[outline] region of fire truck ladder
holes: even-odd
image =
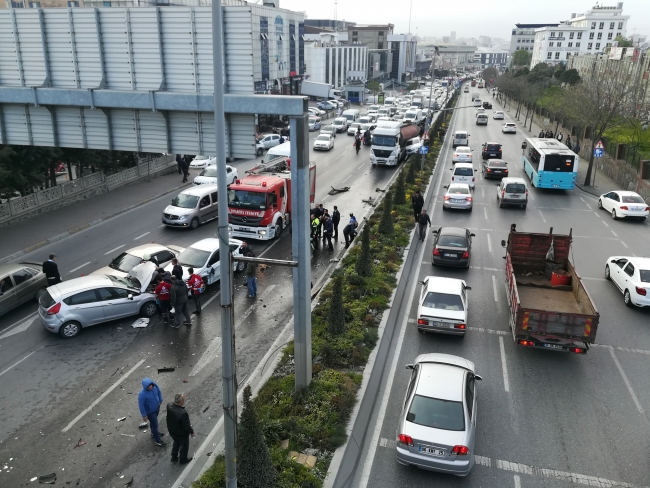
[[[290,171],[290,158],[286,157],[279,157],[270,161],[261,163],[251,169],[244,172],[247,174],[272,173],[277,172]]]

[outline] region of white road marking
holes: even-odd
[[[600,221],[607,227],[609,227],[609,225],[603,220]]]
[[[615,237],[619,237],[618,236],[614,231],[610,229],[610,230]]]
[[[159,226],[159,228],[166,227],[166,224],[163,224]]]
[[[581,200],[581,201],[585,202],[584,198],[580,195],[579,197]]]
[[[632,398],[639,412],[644,416],[644,411],[637,397],[634,392],[630,383],[626,375],[615,354],[613,349],[609,349],[611,356],[614,361]]]
[[[121,245],[105,253],[105,255],[111,254],[112,253],[117,250],[122,249],[120,248],[125,247],[125,245]]]
[[[483,207],[484,209],[484,216],[486,220],[488,220],[487,209],[487,207]]]
[[[362,163],[357,169],[361,169],[366,166],[366,163]]]
[[[538,210],[540,215],[542,219],[545,224],[547,223],[545,218],[541,210]]]
[[[0,373],[0,377],[24,361],[36,352],[37,351],[33,351],[27,355],[20,360],[15,363]]]
[[[481,187],[482,198],[483,197],[485,197],[485,191],[484,187]]]
[[[503,374],[504,388],[506,392],[509,392],[509,380],[504,345],[503,336],[499,336],[499,342],[501,358],[502,368]]]
[[[490,234],[486,234],[487,238],[488,248],[489,252],[492,253],[492,248]]]
[[[343,183],[353,176],[352,174],[350,175],[346,178],[343,180]]]
[[[585,205],[589,208],[587,209],[592,210],[592,208],[589,204],[585,202]]]
[[[604,278],[588,277],[581,276],[582,281],[583,280],[596,281],[608,281]]]
[[[491,271],[504,272],[504,269],[492,268],[488,267],[470,266],[470,269],[478,269],[482,270]]]
[[[628,248],[627,244],[623,241],[620,241],[622,245],[626,248]]]
[[[25,321],[33,319],[36,316],[37,312],[34,312],[30,314],[21,319],[7,327],[2,331],[3,336],[0,336],[0,340],[8,332],[14,328],[16,328],[22,325]]]
[[[3,331],[2,335],[0,335],[0,340],[25,331],[33,324],[37,312],[34,312],[26,317],[21,321],[14,324]]]
[[[133,239],[133,240],[137,240],[151,233],[149,232],[147,232],[143,234]]]
[[[85,409],[66,426],[61,432],[64,433],[71,429],[75,424],[89,412],[116,388],[121,383],[140,367],[146,360],[142,359],[131,368],[128,372],[123,375],[101,395],[88,407]]]
[[[77,271],[82,268],[90,264],[92,262],[87,262],[69,271],[68,274],[75,273],[73,272]]]
[[[492,281],[494,294],[494,298],[495,302],[498,302],[497,286],[496,282],[496,278],[493,274],[492,276]]]
[[[521,488],[521,483],[520,476],[518,475],[514,475],[514,487],[517,488]]]

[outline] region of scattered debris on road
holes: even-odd
[[[57,474],[55,473],[51,473],[46,475],[40,476],[38,478],[39,483],[46,484],[53,484],[56,482]]]
[[[148,422],[144,421],[145,422],[141,422],[138,426],[139,429],[143,429],[148,427]]]
[[[376,192],[380,192],[385,193],[386,191],[385,189],[381,189],[377,187],[375,190]]]
[[[129,434],[121,434],[121,436],[134,437],[135,437],[135,435]]]
[[[74,449],[75,449],[82,446],[86,444],[86,441],[82,441],[82,439],[80,438],[77,443],[74,447]]]
[[[149,318],[139,318],[131,324],[132,329],[133,328],[144,328],[148,326],[149,324]]]
[[[346,192],[350,190],[350,187],[345,187],[338,189],[331,186],[331,190],[327,193],[330,195],[334,195],[339,193]]]
[[[174,372],[175,371],[175,367],[161,367],[163,368],[158,368],[158,373],[170,372]]]
[[[127,417],[121,417],[123,418],[118,418],[117,420],[118,422],[122,422],[126,420]]]

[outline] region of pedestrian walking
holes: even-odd
[[[340,220],[340,213],[338,210],[337,206],[332,207],[334,208],[332,215],[332,220],[334,231],[334,239],[337,240],[338,238],[338,227]]]
[[[557,140],[560,142],[562,142],[563,138],[563,135],[560,131],[557,136]]]
[[[416,190],[415,194],[411,198],[415,221],[417,222],[420,214],[424,205],[424,200],[419,191]]]
[[[248,298],[255,298],[257,293],[256,273],[257,271],[257,263],[253,262],[248,262],[247,265],[246,272],[248,291]],[[255,257],[253,251],[249,250],[246,256],[249,257]]]
[[[167,444],[161,438],[165,434],[159,431],[158,416],[163,399],[160,388],[154,381],[149,378],[142,379],[142,389],[138,395],[138,405],[143,421],[149,422],[151,432],[151,436],[157,446],[162,447]]]
[[[183,155],[180,154],[176,154],[177,170],[178,174],[182,174]]]
[[[341,115],[341,110],[340,106],[337,110],[337,117],[340,117]]]
[[[171,275],[175,277],[180,280],[182,280],[183,276],[183,271],[182,267],[178,264],[178,262],[177,258],[173,258],[171,262],[173,266],[172,268]]]
[[[571,142],[571,138],[570,134],[568,134],[566,139],[566,143],[565,145],[569,148],[571,148],[572,147]]]
[[[195,310],[192,314],[201,315],[201,306],[200,295],[203,289],[204,284],[203,280],[199,275],[195,274],[193,268],[189,268],[188,272],[190,276],[187,281],[187,285],[190,291],[193,300],[195,305]]]
[[[426,237],[427,226],[431,226],[431,222],[429,216],[426,212],[426,210],[422,210],[418,218],[419,230],[420,241],[424,241]]]
[[[180,328],[181,314],[185,319],[184,325],[191,326],[191,318],[188,311],[188,289],[185,283],[182,279],[172,278],[172,285],[170,293],[171,297],[171,303],[175,311],[173,328]]]
[[[186,155],[183,159],[182,168],[183,178],[182,182],[184,183],[188,181],[187,180],[189,175],[189,170],[190,158]]]
[[[196,437],[187,412],[184,407],[185,397],[185,393],[177,393],[174,398],[174,402],[167,403],[167,414],[166,419],[168,432],[173,441],[171,456],[171,463],[179,460],[179,464],[185,464],[192,460],[192,456],[188,456],[189,446],[189,436]]]
[[[360,150],[361,144],[361,135],[360,130],[358,130],[355,136],[354,147],[355,145],[356,150],[356,154],[358,155]]]
[[[332,219],[326,214],[324,224],[324,237],[328,244],[328,249],[331,253],[334,250],[332,242],[332,238],[334,229]]]
[[[62,282],[56,261],[56,254],[50,253],[47,261],[43,262],[42,269],[46,276],[48,286],[54,285]]]
[[[162,313],[163,321],[167,325],[171,308],[171,287],[172,289],[171,274],[167,271],[163,276],[163,280],[155,287],[154,293],[156,297]]]

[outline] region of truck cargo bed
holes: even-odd
[[[573,313],[578,314],[583,313],[582,308],[576,299],[573,291],[567,291],[526,286],[518,286],[518,290],[521,306],[525,309],[540,310],[544,311],[551,310],[556,313]]]

